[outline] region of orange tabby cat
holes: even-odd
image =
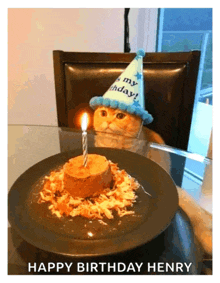
[[[142,127],[142,120],[137,116],[129,114],[119,109],[113,109],[108,107],[100,106],[95,111],[93,124],[94,128],[97,133],[95,143],[96,146],[101,147],[110,147],[130,150],[131,151],[138,152],[146,156],[157,163],[169,173],[170,171],[170,161],[169,154],[165,152],[160,152],[157,150],[147,148],[145,141],[164,144],[163,139],[155,132],[145,127]],[[199,207],[190,195],[185,191],[178,187],[179,201],[180,207],[186,212],[190,219],[195,230],[195,234],[206,253],[211,254],[212,252],[212,232],[211,227],[212,219],[211,215]]]
[[[129,149],[133,149],[135,145],[134,142],[137,142],[136,138],[144,139],[150,142],[164,143],[163,139],[155,132],[149,129],[142,126],[142,121],[140,117],[133,115],[127,113],[119,109],[113,109],[108,107],[100,106],[95,111],[94,116],[94,120],[93,124],[95,129],[97,133],[97,137],[96,142],[97,146],[110,147]],[[107,132],[109,134],[108,138],[104,138]],[[105,134],[102,134],[103,131]]]

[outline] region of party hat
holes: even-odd
[[[136,56],[123,72],[104,94],[103,97],[93,97],[90,101],[90,105],[94,110],[99,106],[112,107],[110,108],[120,109],[131,114],[139,116],[143,121],[144,124],[148,124],[152,122],[153,118],[151,114],[150,115],[146,109],[145,111],[144,98],[144,91],[143,68],[143,58],[145,54],[144,50],[140,49],[136,54]]]

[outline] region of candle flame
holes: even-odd
[[[82,131],[86,131],[87,130],[88,122],[88,114],[86,113],[84,113],[82,118],[82,122],[81,125]]]

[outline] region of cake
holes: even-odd
[[[95,196],[102,193],[106,187],[110,187],[111,183],[113,179],[109,162],[105,157],[100,155],[94,154],[88,154],[88,160],[86,168],[83,165],[83,156],[78,156],[69,160],[64,166],[64,180],[63,178],[64,189],[69,192],[72,197],[77,197],[84,198],[88,197]]]

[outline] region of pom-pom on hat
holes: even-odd
[[[153,120],[152,115],[148,113],[145,109],[144,102],[144,91],[143,68],[143,58],[145,54],[144,50],[141,49],[137,51],[136,56],[133,60],[127,67],[124,71],[118,78],[110,87],[102,97],[93,97],[90,101],[90,105],[94,110],[99,106],[112,107],[110,108],[120,109],[131,114],[139,116],[143,121],[144,124],[150,124]]]

